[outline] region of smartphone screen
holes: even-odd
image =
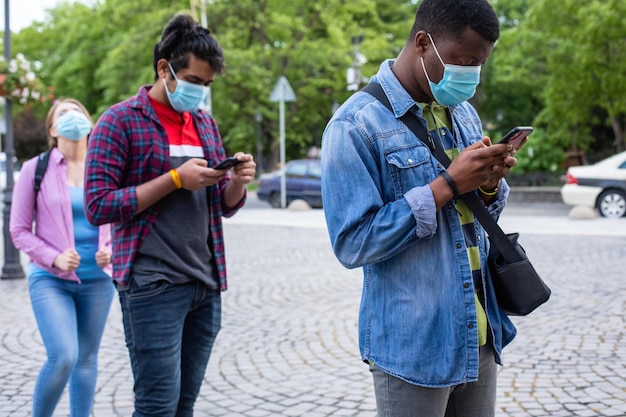
[[[533,128],[529,126],[517,126],[512,129],[503,137],[499,143],[508,143],[512,144],[515,149],[520,145],[523,140],[533,132]]]

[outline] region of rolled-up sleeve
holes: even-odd
[[[413,188],[405,193],[404,197],[407,201],[411,209],[417,225],[416,232],[416,236],[421,238],[432,236],[436,231],[437,227],[436,214],[437,214],[436,205],[432,191],[429,185]]]

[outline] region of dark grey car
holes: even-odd
[[[318,208],[322,208],[321,185],[321,168],[319,159],[290,160],[286,165],[286,201],[287,205],[297,199],[301,199],[307,202],[311,207]],[[282,170],[280,169],[270,173],[261,175],[257,192],[257,195],[260,200],[268,202],[273,208],[280,208],[281,202],[281,180]]]

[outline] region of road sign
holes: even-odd
[[[277,82],[270,96],[269,100],[272,102],[279,102],[280,135],[280,148],[281,178],[281,208],[286,208],[286,175],[285,146],[285,110],[284,102],[295,102],[295,95],[286,77],[282,75]]]
[[[293,90],[285,76],[281,76],[277,82],[270,96],[269,100],[272,102],[278,102],[282,101],[287,102],[291,102],[295,101],[295,95]]]

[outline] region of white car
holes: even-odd
[[[602,216],[612,218],[618,218],[626,215],[626,151],[625,151],[591,165],[568,167],[565,179],[565,184],[561,189],[561,196],[565,204],[585,206],[597,209]]]

